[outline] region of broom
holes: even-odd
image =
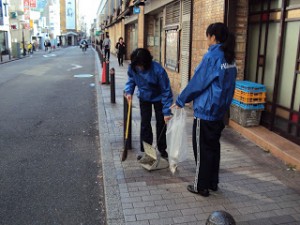
[[[130,120],[131,108],[131,99],[128,103],[128,108],[127,117],[126,124],[125,139],[125,143],[124,150],[122,154],[122,161],[125,161],[127,157],[128,151],[128,146],[127,148],[128,144],[127,142],[128,138],[129,124]]]

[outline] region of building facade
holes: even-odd
[[[78,0],[60,0],[60,26],[61,36],[59,37],[61,45],[66,46],[77,45],[80,38],[78,33],[79,31],[78,27],[79,23],[79,16]]]
[[[0,53],[3,54],[7,54],[11,46],[10,39],[11,39],[10,36],[9,17],[8,6],[9,2],[6,0],[0,0]]]
[[[190,1],[180,0],[168,0],[164,1],[154,0],[132,0],[124,1],[120,8],[120,12],[115,16],[103,6],[97,28],[110,33],[114,42],[118,35],[124,35],[127,46],[127,60],[132,50],[138,47],[145,47],[150,50],[155,60],[161,63],[168,73],[175,94],[181,91],[193,75],[194,70],[206,52],[208,47],[206,43],[206,29],[209,24],[216,22],[224,22],[236,36],[236,61],[238,68],[238,80],[248,80],[266,85],[267,97],[266,110],[262,112],[261,125],[300,145],[300,50],[300,0],[218,0],[214,1],[204,0],[194,0]],[[114,9],[116,1],[107,1],[106,5]]]

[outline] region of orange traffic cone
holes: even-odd
[[[107,63],[103,62],[102,71],[102,84],[105,84],[106,82],[106,64]]]

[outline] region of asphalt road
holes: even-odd
[[[96,95],[94,76],[90,77],[74,77],[74,75],[95,75],[95,59],[93,51],[89,48],[85,54],[77,47],[70,47],[50,53],[37,52],[31,57],[0,65],[0,225],[7,225],[96,225],[105,224],[102,181],[101,160],[98,145],[99,141],[97,126]]]

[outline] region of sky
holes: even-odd
[[[86,19],[87,24],[91,24],[94,18],[96,18],[96,13],[98,8],[99,2],[98,0],[79,0],[79,9],[80,15],[84,15]]]

